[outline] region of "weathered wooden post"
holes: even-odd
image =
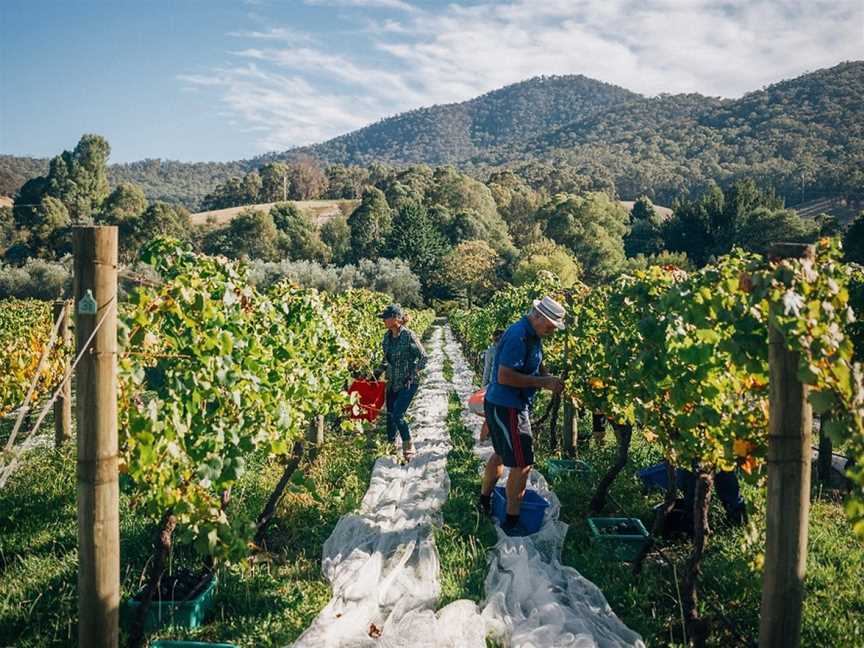
[[[769,359],[770,391],[767,504],[767,527],[759,642],[760,648],[798,648],[800,641],[803,583],[806,566],[811,475],[811,443],[812,411],[808,399],[808,387],[800,382],[798,375],[799,354],[787,349],[781,332],[769,325]],[[776,258],[813,258],[813,246],[794,244],[779,244],[772,248],[771,255]]]
[[[118,644],[118,628],[120,581],[119,551],[117,397],[117,266],[118,244],[117,228],[112,226],[74,228],[74,277],[76,349],[80,350],[94,336],[76,369],[77,466],[79,566],[78,573],[78,645],[90,648],[116,648]]]
[[[71,438],[72,402],[71,393],[71,378],[66,380],[58,397],[55,401],[54,408],[55,447],[59,449]],[[65,357],[63,364],[63,374],[65,378],[71,364],[69,356],[72,350],[71,341],[70,312],[70,302],[65,300],[53,302],[53,316],[55,321],[62,316],[62,320],[58,334],[59,341],[64,351]]]

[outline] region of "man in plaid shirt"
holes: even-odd
[[[426,366],[427,356],[416,334],[405,326],[407,318],[398,304],[389,304],[380,315],[387,329],[382,341],[387,384],[386,394],[387,420],[387,435],[389,443],[395,443],[397,429],[401,438],[405,460],[409,461],[414,457],[415,452],[405,414],[418,388],[420,371]]]

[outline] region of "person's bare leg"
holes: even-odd
[[[501,458],[498,454],[493,453],[487,462],[484,473],[481,489],[481,495],[485,496],[489,496],[492,492],[497,482],[501,477],[503,473],[503,466]]]
[[[506,485],[507,501],[507,514],[515,516],[519,515],[524,494],[528,478],[531,470],[531,466],[520,467],[522,468],[515,467],[510,469]]]

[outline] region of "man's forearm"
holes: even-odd
[[[539,376],[532,376],[521,373],[511,368],[501,365],[498,370],[497,381],[499,384],[517,388],[543,388],[546,383],[545,377]]]

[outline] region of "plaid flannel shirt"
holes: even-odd
[[[403,326],[398,336],[393,337],[388,330],[385,334],[382,343],[387,382],[390,389],[396,391],[400,390],[417,381],[419,373],[427,364],[427,355],[415,333]]]

